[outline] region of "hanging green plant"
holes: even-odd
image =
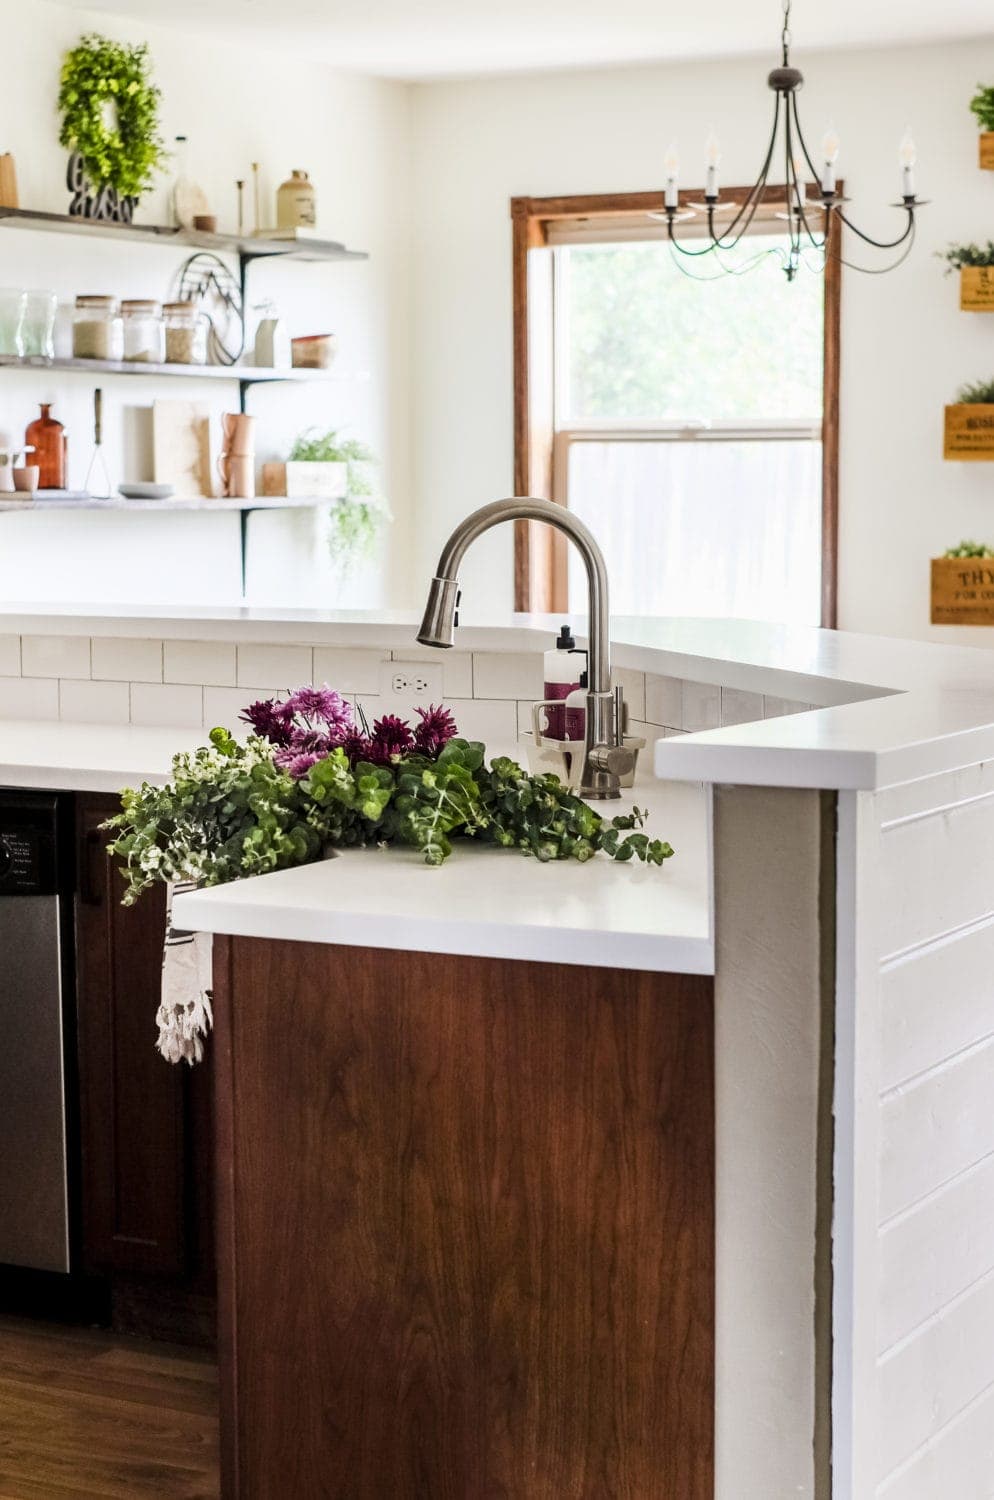
[[[151,80],[147,44],[126,45],[93,33],[83,36],[78,45],[66,54],[61,71],[58,107],[62,116],[60,143],[80,155],[87,178],[96,190],[112,186],[121,196],[136,197],[149,186],[167,154],[158,130],[160,91]]]
[[[371,476],[376,457],[366,445],[354,439],[341,439],[336,429],[318,433],[312,429],[298,436],[290,452],[290,461],[344,463],[347,468],[346,494],[330,509],[328,543],[340,576],[347,577],[359,562],[371,556],[382,528],[390,519],[389,508],[377,492]]]

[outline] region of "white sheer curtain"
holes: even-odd
[[[612,613],[737,617],[816,625],[820,622],[821,444],[813,441],[696,441],[577,441],[569,447],[568,495],[570,508],[588,523],[604,549],[610,573]],[[570,549],[570,599],[582,599],[585,587],[580,564]]]

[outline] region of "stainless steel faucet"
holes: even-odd
[[[507,498],[483,507],[468,515],[454,530],[441,553],[417,639],[423,645],[451,648],[459,598],[458,570],[468,547],[483,533],[498,523],[520,519],[542,521],[564,532],[576,544],[585,564],[588,586],[589,642],[584,754],[579,793],[585,798],[604,799],[620,797],[619,778],[633,769],[635,753],[624,745],[624,707],[621,688],[611,688],[608,582],[604,557],[591,531],[563,506],[538,498]]]

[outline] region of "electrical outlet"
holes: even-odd
[[[386,661],[381,664],[380,690],[381,696],[423,701],[427,703],[440,701],[443,695],[442,682],[442,666],[425,662]]]

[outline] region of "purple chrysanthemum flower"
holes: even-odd
[[[317,754],[312,752],[305,752],[290,756],[282,766],[294,779],[301,779],[321,757]]]
[[[313,753],[319,755],[326,754],[337,743],[337,739],[314,729],[302,729],[294,727],[290,733],[289,747],[295,753]]]
[[[408,723],[395,715],[386,715],[374,722],[373,730],[370,739],[370,760],[379,764],[387,764],[392,760],[410,752],[414,747],[414,740]]]
[[[337,692],[324,685],[323,687],[303,686],[294,691],[286,701],[286,708],[293,714],[299,714],[309,722],[322,721],[330,730],[343,732],[353,723],[351,705]]]
[[[287,745],[290,740],[290,722],[283,711],[284,705],[274,699],[257,701],[249,705],[239,717],[244,722],[248,723],[256,734],[277,745]]]
[[[370,760],[372,752],[370,739],[353,726],[345,735],[340,744],[349,761],[350,766],[354,767],[357,762]]]
[[[414,730],[414,743],[417,750],[430,757],[437,758],[445,744],[457,734],[457,727],[451,712],[442,705],[431,705],[426,709],[418,707],[416,711],[421,721]]]

